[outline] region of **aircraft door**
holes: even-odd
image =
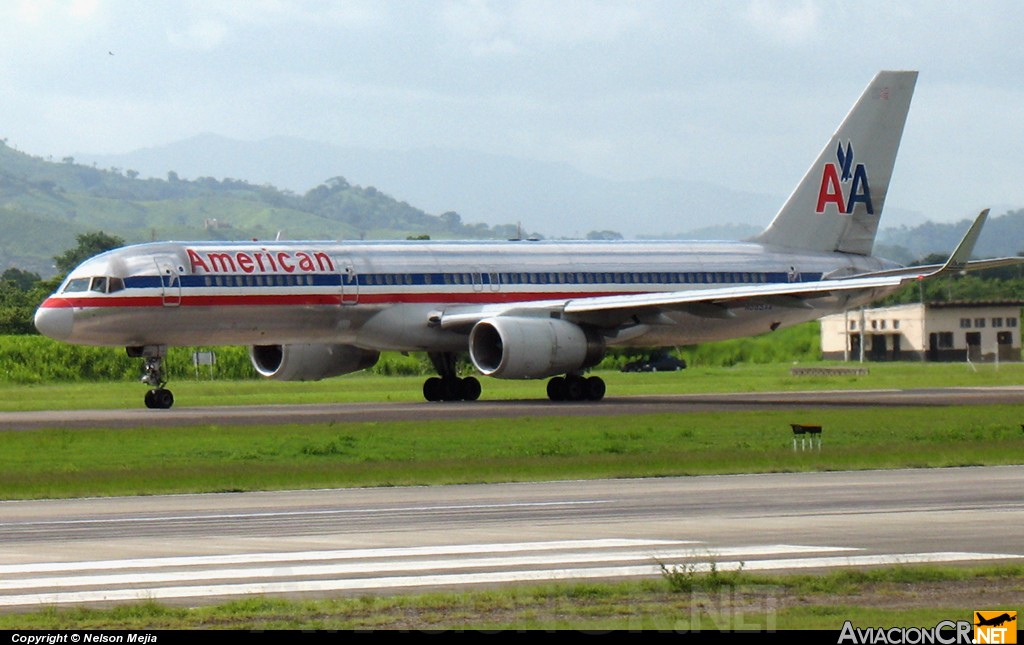
[[[350,260],[339,258],[336,265],[340,268],[340,303],[344,306],[351,306],[358,303],[359,292],[358,275],[353,264]]]
[[[181,303],[181,279],[179,271],[176,265],[176,260],[172,257],[154,258],[157,267],[160,280],[161,288],[162,303],[164,307],[178,307]]]

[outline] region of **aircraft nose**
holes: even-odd
[[[73,309],[63,305],[61,301],[51,298],[44,302],[35,313],[34,324],[40,333],[53,339],[64,340],[71,336],[73,324]]]

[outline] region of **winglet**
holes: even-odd
[[[962,270],[966,268],[974,249],[976,243],[989,213],[989,209],[987,208],[981,211],[945,264],[937,271],[929,275],[936,275],[944,273]]]

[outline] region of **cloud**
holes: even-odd
[[[743,18],[758,32],[778,44],[791,45],[801,44],[811,40],[821,31],[821,11],[819,6],[809,0],[796,1],[792,0],[753,0],[743,13]]]
[[[69,48],[90,40],[107,22],[109,10],[97,0],[75,0],[69,3],[52,0],[22,0],[0,5],[0,60],[20,62],[21,55],[28,60],[54,59],[63,57]]]
[[[223,43],[228,33],[228,27],[220,21],[209,19],[202,19],[188,25],[184,30],[168,29],[167,34],[168,40],[171,45],[180,49],[202,51],[210,51],[215,49]]]
[[[516,2],[490,2],[486,0],[453,0],[442,6],[441,21],[444,28],[467,44],[471,52],[478,55],[497,54],[511,54],[539,48],[562,48],[591,43],[609,43],[644,24],[642,6],[629,3],[570,0],[555,3],[538,0],[520,0]]]

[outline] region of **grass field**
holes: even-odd
[[[1024,463],[1024,436],[1020,428],[1023,406],[868,409],[851,414],[849,409],[672,414],[590,417],[584,425],[573,416],[402,422],[324,423],[292,425],[52,430],[0,433],[0,498],[12,499],[367,486],[422,485],[538,480],[693,475],[729,473],[960,466]],[[790,423],[815,423],[825,427],[821,450],[793,451]]]
[[[868,365],[868,376],[792,376],[789,369],[807,365],[787,364],[739,365],[731,367],[698,367],[671,373],[621,373],[612,371],[598,372],[607,383],[609,397],[718,392],[742,392],[844,389],[894,389],[944,387],[992,387],[1024,385],[1024,363],[983,364],[974,366],[966,364],[881,363]],[[317,382],[281,382],[262,380],[221,381],[204,378],[178,380],[169,384],[175,395],[177,406],[296,404],[369,401],[422,402],[422,376],[382,376],[361,373]],[[42,384],[25,385],[0,382],[0,411],[95,408],[100,409],[141,407],[146,387],[135,381],[124,380],[98,383]],[[482,400],[545,399],[545,381],[482,379]],[[814,363],[818,365],[860,366],[856,364]]]
[[[46,609],[29,613],[0,615],[0,630],[151,630],[174,629],[289,630],[654,630],[689,634],[714,631],[830,630],[837,633],[847,619],[858,628],[902,626],[933,627],[942,621],[971,621],[974,610],[1018,609],[1024,589],[1024,566],[953,568],[907,566],[863,571],[842,571],[818,575],[768,575],[736,574],[703,576],[680,582],[669,578],[623,583],[572,583],[510,587],[469,593],[440,593],[385,596],[368,595],[315,600],[291,600],[257,597],[210,606],[186,608],[146,602],[105,609]]]
[[[333,487],[878,468],[1024,464],[1024,404],[1008,406],[778,411],[591,417],[583,427],[574,416],[405,423],[334,423],[236,428],[224,426],[0,432],[0,499],[288,488]],[[940,620],[967,620],[976,602],[1003,603],[1015,609],[1024,590],[1023,568],[949,569],[900,567],[873,573],[847,572],[825,576],[771,577],[750,574],[686,582],[672,579],[617,585],[561,585],[469,593],[292,602],[259,598],[209,608],[183,609],[147,603],[110,610],[54,610],[0,617],[0,629],[175,628],[289,629],[557,629],[837,629],[846,618],[860,625],[933,625]],[[793,377],[787,364],[691,370],[669,374],[605,374],[610,396],[701,392],[961,386],[996,387],[1024,384],[1024,365],[870,365],[869,376]],[[186,381],[172,384],[180,406],[386,400],[419,402],[422,377],[354,376],[317,383]],[[0,409],[141,407],[143,385],[117,382],[100,384],[0,386]],[[484,399],[543,398],[543,383],[486,381]],[[821,451],[793,451],[790,422],[820,423],[825,429]]]

